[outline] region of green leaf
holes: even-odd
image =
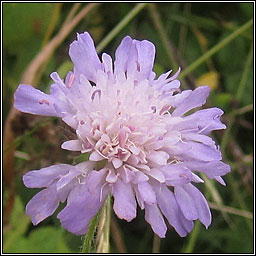
[[[3,40],[3,46],[8,48],[9,51],[14,54],[19,53],[25,44],[30,44],[30,40],[35,37],[42,38],[47,28],[51,18],[54,8],[52,6],[56,4],[44,3],[3,3],[3,31],[4,35]]]
[[[67,246],[63,238],[63,230],[58,230],[52,227],[43,227],[39,228],[39,226],[34,232],[33,230],[27,238],[23,237],[20,238],[15,241],[6,252],[9,253],[71,253],[71,252]]]
[[[30,218],[25,214],[24,207],[21,200],[18,196],[16,196],[12,213],[10,217],[10,223],[11,227],[9,231],[5,234],[4,241],[3,251],[5,252],[9,252],[9,250],[22,236],[26,231],[30,223]]]

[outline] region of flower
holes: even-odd
[[[69,54],[74,64],[74,70],[69,72],[63,81],[55,71],[50,75],[54,82],[51,86],[49,95],[42,92],[28,85],[19,85],[15,95],[15,107],[22,112],[34,114],[59,117],[76,131],[77,139],[64,142],[61,147],[66,150],[89,153],[89,160],[76,165],[60,164],[28,172],[23,178],[24,184],[29,188],[45,188],[30,200],[26,207],[26,211],[35,225],[54,213],[60,202],[67,200],[66,206],[57,216],[63,227],[74,234],[81,235],[86,233],[91,219],[97,214],[108,194],[114,195],[113,210],[120,219],[130,221],[136,217],[137,203],[145,212],[145,219],[159,237],[164,238],[167,230],[165,218],[181,237],[185,236],[193,229],[194,221],[198,219],[208,228],[211,222],[211,214],[206,199],[193,183],[204,182],[195,172],[201,172],[225,185],[221,177],[230,171],[230,167],[222,162],[221,152],[212,139],[207,135],[213,130],[225,129],[225,125],[219,120],[224,111],[217,108],[210,108],[197,111],[191,114],[186,114],[191,110],[204,104],[209,94],[209,86],[198,87],[194,90],[185,90],[181,92],[178,77],[180,69],[173,76],[170,71],[155,78],[156,74],[152,71],[155,54],[155,46],[150,42],[133,40],[127,35],[116,50],[114,66],[110,56],[105,53],[102,54],[102,61],[98,58],[92,38],[86,33],[76,35],[78,39],[70,45]]]

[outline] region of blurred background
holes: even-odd
[[[80,251],[83,238],[72,234],[62,229],[56,216],[63,206],[53,215],[35,227],[31,223],[29,217],[25,215],[25,205],[38,190],[26,188],[22,182],[22,176],[28,171],[59,163],[72,164],[79,160],[78,153],[60,150],[60,145],[69,135],[69,131],[58,119],[19,113],[13,109],[13,94],[20,83],[30,84],[48,93],[51,82],[49,74],[56,70],[62,78],[72,67],[68,54],[69,45],[76,37],[76,33],[88,31],[94,39],[100,56],[103,50],[114,57],[114,53],[122,38],[127,35],[140,40],[145,39],[152,41],[156,47],[156,58],[154,70],[158,75],[171,69],[176,71],[180,65],[182,69],[180,77],[183,89],[193,89],[199,85],[209,85],[212,90],[205,107],[215,106],[223,109],[225,113],[221,120],[229,127],[224,131],[216,131],[212,135],[220,146],[225,162],[231,165],[232,172],[225,176],[226,187],[206,178],[205,183],[199,187],[209,202],[213,218],[211,226],[206,231],[203,225],[197,222],[192,233],[185,238],[180,238],[170,226],[166,238],[161,240],[154,236],[149,224],[144,219],[144,212],[138,209],[138,217],[129,223],[118,219],[112,214],[110,242],[111,252],[144,253],[158,252],[163,253],[253,253],[253,143],[254,139],[253,86],[253,3],[160,3],[156,4],[128,3],[3,3],[3,100],[2,113],[4,146],[3,147],[3,252],[8,253],[75,253]]]

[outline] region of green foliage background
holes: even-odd
[[[114,253],[124,250],[129,253],[149,253],[153,250],[162,253],[253,253],[253,223],[252,219],[253,205],[253,92],[253,66],[252,55],[253,35],[252,26],[222,48],[182,79],[182,89],[193,88],[201,81],[211,84],[212,90],[206,106],[217,106],[224,110],[223,122],[228,125],[229,130],[216,132],[213,135],[222,148],[224,160],[232,166],[232,172],[225,177],[227,186],[223,187],[216,182],[207,180],[200,188],[212,205],[213,222],[207,231],[199,222],[192,233],[185,238],[180,238],[171,227],[167,233],[167,238],[161,239],[159,247],[149,226],[144,219],[144,213],[138,209],[138,217],[130,223],[119,220],[112,214],[116,228],[111,230],[110,241],[110,251]],[[34,228],[24,210],[26,203],[38,190],[28,189],[22,184],[22,175],[28,171],[57,163],[71,163],[81,161],[76,153],[71,153],[60,149],[60,145],[69,133],[56,118],[36,117],[27,114],[15,121],[12,126],[16,136],[16,148],[14,160],[15,172],[12,178],[14,189],[13,204],[10,208],[11,189],[6,181],[8,174],[4,175],[3,208],[8,214],[3,223],[3,248],[5,253],[75,253],[81,250],[82,238],[69,233],[61,228],[55,214]],[[158,3],[152,9],[152,4],[148,4],[127,23],[114,37],[109,43],[104,45],[104,51],[114,56],[115,49],[126,34],[137,39],[146,39],[152,41],[157,47],[155,70],[157,74],[182,66],[183,70],[240,27],[253,18],[253,3],[236,3],[209,2],[207,3]],[[27,66],[36,55],[60,29],[74,3],[3,3],[3,125],[12,106],[13,95]],[[51,57],[40,79],[36,86],[44,91],[48,91],[50,82],[49,74],[57,70],[63,77],[72,67],[68,57],[68,46],[76,38],[76,32],[89,31],[97,46],[107,34],[135,7],[137,3],[103,3],[90,12],[72,31]],[[154,18],[156,11],[161,19],[160,30]],[[115,241],[116,235],[123,241],[120,245]],[[79,5],[80,11],[87,3]],[[3,145],[8,148],[14,145]],[[218,204],[221,208],[215,209]]]

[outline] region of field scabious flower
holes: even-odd
[[[60,164],[28,172],[23,178],[25,186],[32,188],[45,188],[33,197],[27,205],[26,211],[35,225],[54,213],[60,202],[68,201],[65,207],[57,216],[63,227],[74,234],[81,235],[86,233],[91,219],[97,214],[109,193],[114,197],[113,210],[119,218],[130,221],[136,217],[137,203],[145,212],[145,218],[159,238],[165,237],[167,228],[166,221],[184,238],[193,228],[194,221],[198,219],[207,227],[211,224],[211,214],[206,199],[193,183],[204,182],[197,174],[201,172],[225,185],[221,177],[230,171],[230,167],[222,161],[221,153],[213,140],[207,135],[214,130],[225,129],[225,125],[219,120],[224,111],[217,108],[199,110],[191,114],[186,114],[191,110],[204,104],[209,94],[209,87],[205,86],[199,87],[194,90],[179,90],[180,82],[177,78],[180,70],[170,77],[171,71],[161,75],[156,79],[152,70],[155,56],[155,46],[150,42],[133,40],[127,35],[122,41],[115,54],[115,63],[107,53],[102,53],[102,61],[98,57],[89,33],[77,34],[77,40],[70,45],[69,55],[74,64],[74,70],[69,72],[63,81],[55,71],[50,75],[54,82],[51,86],[49,95],[42,92],[28,85],[19,85],[15,95],[15,107],[22,112],[41,115],[60,117],[67,124],[75,130],[78,139],[66,141],[62,145],[63,149],[89,154],[89,160],[76,165]]]

